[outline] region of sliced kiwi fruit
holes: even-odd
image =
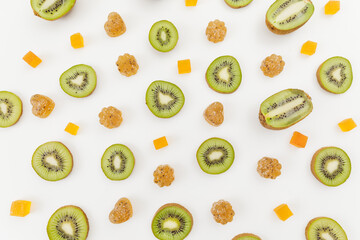
[[[337,147],[323,147],[316,152],[313,156],[311,164],[311,170],[314,176],[322,183],[328,186],[334,187],[338,186],[342,184],[347,180],[350,175],[351,171],[351,162],[349,157],[345,151]]]
[[[266,24],[269,30],[277,34],[285,34],[290,33],[296,30],[305,24],[312,16],[314,11],[314,7],[313,3],[309,0],[276,0],[269,8],[266,14]]]
[[[348,59],[342,57],[336,56],[338,57],[333,57],[328,59],[323,63],[320,66],[317,71],[317,78],[320,85],[323,89],[327,91],[332,93],[339,94],[346,92],[351,86],[353,78],[353,74],[351,64]]]
[[[269,129],[278,130],[287,128],[295,124],[303,119],[307,116],[312,112],[313,106],[310,96],[303,91],[298,89],[286,89],[275,94],[271,96],[261,103],[259,117],[260,123],[265,127]]]
[[[147,90],[146,95],[146,103],[150,111],[156,116],[160,118],[169,118],[175,116],[182,108],[185,102],[185,97],[183,93],[180,88],[176,85],[169,82],[158,80],[160,81],[155,81],[151,83]]]
[[[176,45],[178,41],[178,33],[177,29],[174,25],[174,24],[169,21],[165,20],[161,20],[153,24],[150,30],[149,35],[149,40],[151,45],[157,50],[161,52],[168,52],[172,50]]]
[[[198,163],[201,169],[205,172],[209,174],[218,174],[222,173],[226,171],[230,168],[233,163],[235,157],[235,153],[233,148],[231,144],[227,141],[223,139],[219,138],[210,138],[203,142],[200,146],[198,150],[196,155]]]
[[[193,224],[193,218],[190,212],[184,207],[178,204],[173,203],[163,205],[156,213],[152,221],[152,231],[154,235],[157,239],[164,240],[184,240],[191,231]]]
[[[309,240],[346,240],[348,239],[346,234],[344,230],[340,225],[339,223],[332,219],[327,217],[319,217],[311,220],[308,224],[305,231],[306,239]]]
[[[60,208],[51,216],[48,222],[47,229],[47,233],[50,240],[83,240],[87,239],[89,228],[88,218],[82,209],[76,206],[69,205]]]
[[[58,19],[65,15],[72,9],[76,2],[76,0],[31,0],[31,5],[35,15],[47,20],[51,20],[50,21]]]
[[[5,91],[0,91],[0,127],[2,128],[6,128],[11,126],[18,122],[22,114],[22,102],[20,98],[18,96],[11,92]]]
[[[133,170],[135,163],[135,159],[133,154],[130,149],[126,146],[121,144],[114,144],[107,148],[104,153],[101,160],[101,166],[105,176],[111,180],[123,180],[129,177]]]
[[[252,2],[254,0],[225,0],[225,3],[232,8],[241,8],[246,6]]]
[[[242,233],[244,234],[240,234],[234,237],[232,240],[261,240],[261,238],[253,234],[247,233]]]
[[[209,66],[206,73],[206,79],[209,87],[216,91],[220,93],[233,93],[240,86],[242,78],[241,68],[238,62],[234,57],[230,56],[222,56],[215,59]]]
[[[95,89],[97,84],[97,78],[96,73],[92,67],[84,64],[80,64],[72,67],[65,71],[60,77],[60,85],[64,92],[73,97],[80,98],[86,97],[90,95]]]

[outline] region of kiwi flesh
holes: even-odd
[[[180,88],[176,85],[169,82],[158,80],[160,81],[155,81],[150,84],[147,90],[146,95],[146,103],[150,111],[156,116],[160,118],[169,118],[175,116],[182,108],[185,102],[185,97],[183,93]]]
[[[76,206],[70,205],[59,208],[51,217],[48,222],[47,229],[47,233],[50,240],[83,240],[87,239],[89,228],[88,218],[82,209]]]
[[[97,78],[95,70],[90,66],[84,64],[80,64],[72,67],[65,71],[60,77],[60,85],[64,92],[73,97],[80,98],[87,97],[95,90],[97,82]]]
[[[162,20],[155,23],[154,23],[149,32],[149,40],[151,45],[157,50],[161,52],[168,52],[172,50],[176,45],[178,41],[178,33],[177,29],[174,25],[174,24],[169,21],[165,20]]]
[[[46,20],[50,20],[50,21],[58,19],[62,17],[68,13],[74,6],[76,2],[76,0],[31,0],[31,6],[33,10],[35,15],[40,17]]]
[[[321,87],[325,90],[332,93],[336,94],[340,94],[346,92],[351,86],[353,78],[352,66],[349,60],[345,58],[337,56],[338,57],[333,57],[328,59],[323,63],[319,67],[317,71],[317,79]]]
[[[226,4],[232,8],[241,8],[246,6],[252,2],[254,0],[225,0]]]
[[[182,240],[186,238],[191,231],[193,224],[193,218],[190,212],[184,207],[178,204],[174,203],[170,203],[162,206],[155,214],[152,221],[152,231],[154,235],[157,239],[164,240]]]
[[[222,173],[226,171],[230,168],[233,163],[235,157],[235,153],[233,148],[231,144],[227,141],[223,139],[219,138],[209,138],[201,144],[198,150],[196,155],[198,163],[200,167],[205,173],[212,174],[218,174]]]
[[[266,24],[269,30],[277,34],[285,34],[290,33],[296,30],[304,25],[312,16],[314,11],[314,7],[313,3],[309,0],[276,0],[269,8],[266,14]]]
[[[131,174],[133,170],[135,163],[135,159],[133,154],[130,149],[126,146],[121,144],[113,144],[105,150],[101,160],[101,166],[105,176],[111,180],[119,181],[128,178]]]
[[[297,123],[302,120],[312,112],[313,106],[310,96],[302,90],[296,89],[286,89],[275,94],[271,96],[261,103],[259,115],[259,119],[261,124],[266,128],[275,130],[279,130],[287,128]]]
[[[234,237],[232,240],[261,240],[261,238],[253,234],[247,233],[242,233],[244,234],[240,234]]]
[[[342,184],[347,180],[350,175],[351,171],[351,162],[349,157],[345,151],[337,147],[323,147],[316,152],[313,156],[311,164],[311,170],[316,179],[325,185],[329,186],[334,187],[338,186]]]
[[[5,91],[0,91],[0,127],[2,128],[6,128],[11,126],[18,122],[22,114],[22,102],[20,98],[18,96],[11,92]]]
[[[232,93],[237,90],[241,83],[242,78],[242,74],[240,66],[238,62],[235,57],[229,56],[222,56],[215,59],[209,66],[206,73],[206,79],[209,87],[216,91],[220,93]]]
[[[60,142],[48,142],[39,146],[35,151],[32,157],[32,166],[35,171],[39,176],[45,180],[50,181],[57,181],[63,179],[68,176],[71,172],[73,167],[73,158],[71,153],[65,145]]]
[[[332,219],[327,217],[319,217],[311,220],[308,224],[305,231],[306,239],[309,240],[346,240],[348,239],[346,234],[344,230],[340,225],[339,223]]]

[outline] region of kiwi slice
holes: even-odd
[[[328,186],[334,187],[338,186],[342,184],[347,180],[350,175],[351,171],[351,162],[349,157],[344,150],[337,147],[324,147],[316,151],[312,159],[311,166],[311,170],[314,176],[322,183]]]
[[[232,240],[261,240],[261,238],[253,234],[247,233],[242,233],[244,234],[240,234],[234,237]]]
[[[65,15],[72,9],[76,2],[76,0],[31,0],[31,6],[33,10],[35,15],[47,20],[55,20],[60,18]]]
[[[162,20],[153,24],[150,30],[149,35],[149,40],[151,45],[157,50],[161,52],[168,52],[172,50],[176,45],[178,41],[178,33],[177,29],[174,25],[174,24],[166,20]]]
[[[156,116],[160,118],[169,118],[175,116],[182,108],[185,102],[185,97],[183,93],[180,88],[176,85],[169,82],[158,80],[160,81],[155,81],[151,83],[147,90],[146,95],[146,103],[151,112]]]
[[[252,2],[254,0],[225,0],[225,3],[232,8],[241,8],[246,6]]]
[[[60,85],[64,92],[73,97],[81,98],[89,96],[96,88],[97,80],[96,72],[94,70],[91,66],[80,64],[81,65],[76,65],[70,68],[63,73],[60,77]]]
[[[87,239],[89,228],[88,218],[82,209],[76,206],[69,205],[60,208],[51,216],[48,222],[47,229],[47,233],[50,240],[83,240]]]
[[[36,173],[42,178],[48,181],[57,181],[63,179],[69,175],[72,170],[73,166],[73,158],[71,153],[65,145],[60,142],[48,142],[39,146],[35,151],[32,157],[32,166]]]
[[[22,114],[22,102],[20,98],[16,95],[13,93],[6,91],[0,91],[0,127],[4,128],[9,127],[17,123],[20,118]]]
[[[309,240],[346,240],[348,239],[346,234],[342,227],[334,220],[330,218],[326,217],[319,217],[311,220],[308,224],[305,231],[306,239]]]
[[[233,148],[231,144],[227,141],[223,139],[219,138],[210,138],[203,142],[200,146],[196,154],[198,163],[201,169],[205,172],[209,174],[218,174],[222,173],[226,171],[230,168],[233,163],[235,157],[235,153]]]
[[[135,163],[135,159],[133,154],[130,149],[126,146],[121,144],[114,144],[107,148],[104,153],[101,160],[101,166],[105,176],[111,180],[123,180],[129,177],[133,170]]]
[[[287,128],[295,124],[303,119],[307,116],[312,112],[313,106],[310,96],[303,91],[298,89],[288,89],[279,92],[271,96],[261,103],[259,116],[260,122],[263,126],[269,129],[279,130]]]
[[[220,93],[231,93],[235,91],[240,86],[242,78],[241,68],[238,62],[234,57],[230,56],[222,56],[215,59],[210,65],[207,70],[206,75],[206,79],[209,87],[216,91]]]
[[[191,231],[193,224],[193,218],[190,212],[184,207],[178,204],[170,203],[163,206],[156,212],[154,217],[152,221],[152,231],[154,235],[157,239],[164,240],[184,240]]]
[[[339,94],[346,92],[350,87],[352,83],[353,77],[352,69],[351,64],[348,59],[342,57],[336,56],[338,57],[333,57],[328,59],[323,63],[320,66],[317,71],[317,78],[320,85],[323,89],[327,91],[332,93]]]
[[[309,0],[276,0],[269,8],[266,14],[266,24],[269,30],[277,34],[285,34],[290,33],[296,30],[305,24],[312,16],[314,11],[314,7],[313,3]]]

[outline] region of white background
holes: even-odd
[[[184,7],[184,0],[78,0],[70,14],[60,20],[49,22],[33,16],[29,0],[7,1],[0,15],[1,30],[0,47],[1,90],[13,91],[22,99],[24,110],[20,121],[12,127],[0,130],[0,147],[1,157],[0,180],[1,191],[0,204],[1,240],[47,239],[46,228],[47,222],[52,213],[61,206],[71,204],[80,206],[87,214],[90,224],[89,240],[144,239],[155,239],[151,231],[151,220],[157,209],[165,203],[175,202],[184,205],[194,216],[194,225],[188,240],[213,239],[227,239],[244,232],[252,232],[267,240],[303,240],[306,223],[314,217],[325,216],[333,218],[341,224],[351,240],[360,239],[359,223],[360,179],[359,155],[359,127],[348,133],[342,133],[336,124],[342,120],[351,117],[360,124],[359,99],[360,84],[358,80],[360,35],[358,30],[360,2],[353,0],[341,1],[341,12],[333,16],[324,16],[325,0],[313,0],[316,10],[308,23],[296,32],[283,36],[274,35],[266,27],[264,21],[265,14],[272,0],[256,0],[244,9],[231,9],[221,0],[199,0],[197,7]],[[286,130],[276,131],[265,129],[258,123],[259,104],[270,95],[286,88],[301,88],[313,98],[314,110],[305,120]],[[351,175],[346,183],[336,188],[327,187],[318,182],[310,173],[310,163],[313,153],[321,147],[331,145],[341,147],[350,155],[353,166]],[[37,176],[31,166],[31,155],[40,144],[53,140],[63,142],[71,151],[74,157],[74,169],[66,179],[56,182],[48,182]],[[157,119],[145,106],[145,91],[153,80],[165,80],[177,84],[185,94],[186,102],[179,114],[170,119]],[[209,175],[201,171],[195,158],[196,150],[203,141],[211,137],[223,137],[233,144],[236,156],[233,166],[225,173],[217,176]],[[347,57],[353,65],[354,81],[349,91],[342,95],[333,95],[319,88],[315,75],[318,66],[326,59],[337,55]],[[242,68],[243,80],[238,90],[229,96],[216,93],[207,86],[204,75],[208,66],[216,57],[229,54],[237,58]],[[98,74],[98,86],[92,95],[83,99],[72,98],[64,93],[59,86],[59,75],[71,66],[82,63],[92,65]],[[112,182],[105,177],[100,166],[100,159],[105,149],[113,143],[126,144],[137,158],[133,174],[126,181]],[[153,49],[148,42],[148,32],[153,22],[168,18],[179,30],[179,43],[170,53],[160,53]],[[120,197],[128,197],[133,204],[134,215],[128,222],[118,225],[111,224],[107,216]],[[37,93],[50,96],[56,103],[55,111],[46,119],[40,119],[31,114],[30,96]],[[261,178],[256,171],[257,161],[264,156],[276,157],[283,165],[281,176],[275,180]],[[215,222],[210,212],[212,203],[224,198],[233,205],[235,216],[233,221],[224,226]],[[98,123],[98,115],[102,108],[111,105],[123,111],[124,120],[120,128],[109,130]],[[265,77],[260,70],[261,60],[273,53],[282,55],[286,63],[284,71],[273,79]],[[103,26],[110,11],[118,11],[127,25],[126,34],[116,38],[106,36]],[[212,101],[221,101],[225,108],[225,122],[218,128],[208,125],[201,114]],[[118,56],[126,53],[134,54],[141,68],[135,76],[128,78],[120,75],[115,64]],[[205,30],[208,22],[217,19],[225,21],[228,31],[224,42],[213,44],[206,39]],[[153,181],[153,172],[159,164],[170,164],[175,170],[175,180],[169,188],[160,188]],[[31,214],[24,218],[9,217],[11,202],[20,199],[33,201]],[[285,222],[279,221],[272,208],[286,202],[295,215]],[[306,149],[299,149],[288,144],[294,130],[310,137]],[[30,49],[44,61],[35,70],[23,62],[22,58]],[[319,42],[315,56],[300,55],[301,45],[308,40]],[[192,65],[192,74],[177,75],[177,60],[190,58]],[[85,39],[85,48],[75,50],[70,45],[70,34],[81,32]],[[158,151],[154,149],[152,140],[165,135],[170,145]],[[69,121],[81,126],[76,137],[63,131]]]

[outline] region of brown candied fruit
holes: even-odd
[[[41,118],[45,118],[49,116],[53,110],[55,106],[55,104],[53,100],[46,96],[38,94],[36,94],[31,97],[30,102],[31,103],[33,107],[32,109],[32,113],[36,116]]]
[[[217,223],[226,224],[232,221],[235,214],[235,213],[232,208],[232,205],[228,202],[224,200],[220,200],[217,202],[213,203],[212,207],[211,212],[212,213],[214,218]]]
[[[265,58],[262,63],[261,68],[265,76],[271,77],[271,78],[278,75],[282,72],[285,65],[285,62],[283,61],[281,56],[279,55],[272,54],[272,55]]]
[[[225,23],[219,20],[214,20],[216,21],[210,21],[206,30],[206,35],[209,41],[216,43],[223,41],[226,35],[227,29],[225,26]]]
[[[157,167],[153,174],[154,178],[154,182],[160,186],[161,187],[168,186],[172,185],[171,184],[174,180],[174,169],[172,168],[168,165],[161,165]]]
[[[116,63],[116,64],[118,67],[119,72],[123,75],[128,77],[136,74],[139,68],[139,66],[134,56],[126,53],[125,55],[119,57]]]
[[[110,129],[114,128],[119,127],[123,120],[122,116],[122,112],[114,107],[110,106],[106,108],[103,108],[101,112],[99,113],[100,123],[106,127]]]
[[[115,205],[114,209],[110,212],[109,217],[110,222],[114,223],[115,224],[119,224],[127,221],[132,217],[133,213],[133,211],[131,203],[129,199],[125,198],[121,198]]]
[[[262,159],[258,161],[258,164],[257,171],[260,175],[261,176],[265,178],[275,179],[279,176],[281,175],[281,170],[282,166],[278,161],[278,160],[274,158],[264,157]]]
[[[218,126],[222,124],[224,120],[223,105],[223,104],[219,102],[215,102],[208,106],[204,112],[204,117],[206,121],[210,124],[214,126]]]
[[[107,34],[111,37],[116,37],[122,35],[126,30],[126,26],[123,20],[119,14],[115,12],[111,12],[108,16],[108,21],[105,23],[104,28]]]

